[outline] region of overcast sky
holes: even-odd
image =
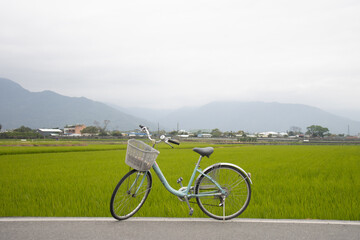
[[[95,0],[12,0],[0,2],[0,77],[8,78],[33,91],[51,90],[64,95],[78,97],[82,96],[99,101],[112,103],[126,107],[176,108],[184,106],[200,105],[220,100],[257,101],[306,104],[326,109],[360,109],[360,0],[304,0],[300,1],[260,0],[237,1],[184,0],[180,1],[160,0],[133,0],[129,1]]]

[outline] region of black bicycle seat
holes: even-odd
[[[203,157],[205,156],[209,158],[210,156],[214,151],[213,147],[206,147],[204,148],[193,148],[193,152],[194,151],[199,154]]]

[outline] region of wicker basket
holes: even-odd
[[[151,168],[160,152],[157,150],[148,145],[141,141],[133,139],[129,139],[131,140],[128,140],[127,150],[125,163],[131,167],[137,170],[142,171],[147,171]]]

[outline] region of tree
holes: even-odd
[[[196,136],[202,133],[202,131],[201,130],[198,130],[194,133]]]
[[[103,131],[106,131],[106,129],[108,125],[110,122],[110,120],[104,120],[104,124]]]
[[[236,137],[236,133],[231,131],[226,131],[228,132],[224,132],[224,136],[231,138],[232,137]]]
[[[27,139],[42,138],[42,135],[37,132],[29,127],[22,126],[18,128],[8,132],[0,133],[0,138],[11,139]]]
[[[294,136],[299,135],[303,132],[300,131],[303,130],[299,127],[295,126],[291,126],[289,132],[288,130],[288,135],[290,136]]]
[[[110,120],[104,120],[104,125],[105,126],[101,127],[99,122],[98,121],[94,121],[94,123],[98,129],[99,131],[99,135],[102,136],[107,136],[108,134],[106,130],[107,127],[110,122]]]
[[[95,126],[99,129],[101,128],[100,125],[100,123],[99,122],[95,120],[94,122]]]
[[[122,134],[119,130],[115,130],[111,132],[111,135],[117,137],[121,137],[122,135]]]
[[[87,127],[82,130],[81,131],[82,134],[86,133],[91,134],[98,134],[99,132],[99,128],[94,126],[89,126]]]
[[[23,133],[30,132],[34,132],[31,128],[23,126],[22,126],[18,128],[13,130],[15,132],[19,132]]]
[[[213,129],[211,133],[212,137],[219,137],[223,134],[222,133],[218,128],[214,129]]]
[[[328,128],[317,125],[312,125],[308,127],[307,126],[307,130],[306,134],[308,134],[312,136],[313,137],[323,137],[324,135],[325,134],[329,132],[329,129]]]
[[[168,133],[170,134],[168,135],[173,136],[177,136],[178,134],[178,132],[174,130]]]
[[[237,133],[237,135],[242,135],[240,136],[246,137],[246,133],[242,130],[239,130]]]

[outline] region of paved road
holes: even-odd
[[[348,221],[286,220],[238,219],[226,222],[209,219],[202,219],[188,218],[184,219],[172,218],[132,218],[128,220],[119,222],[109,218],[0,218],[0,240],[24,239],[45,240],[70,239],[83,240],[142,239],[150,240],[175,239],[179,239],[183,240],[188,238],[197,239],[242,239],[260,240],[275,239],[298,240],[302,239],[331,240],[351,239],[360,240],[360,221]]]

